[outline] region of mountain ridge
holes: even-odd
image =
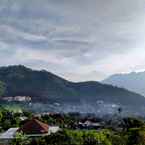
[[[92,102],[99,100],[102,100],[106,102],[122,104],[123,105],[130,105],[134,106],[143,105],[145,104],[145,98],[142,96],[136,93],[120,88],[109,85],[103,84],[99,82],[92,81],[80,82],[72,82],[64,79],[47,71],[41,70],[40,71],[31,69],[21,65],[16,66],[0,67],[0,80],[4,83],[5,83],[6,88],[3,97],[8,96],[31,96],[33,101],[40,102],[60,101],[65,102],[79,102],[83,101]]]
[[[145,96],[145,71],[141,72],[134,72],[123,74],[117,74],[110,76],[102,81],[102,83],[109,84],[115,86],[121,87],[129,90],[132,91],[136,92],[144,96]]]

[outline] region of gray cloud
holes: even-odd
[[[144,27],[145,23],[145,1],[143,0],[108,0],[35,0],[1,0],[0,11],[0,61],[0,65],[4,65],[21,63],[34,68],[44,68],[57,74],[59,74],[72,80],[81,80],[92,79],[96,80],[101,79],[107,75],[121,71],[131,71],[131,68],[139,68],[140,64],[144,60],[141,60],[134,62],[135,67],[123,63],[118,58],[122,57],[131,63],[136,57],[135,53],[137,49],[141,49],[145,47],[144,39],[145,29]],[[142,59],[145,54],[145,51],[139,51],[142,55]],[[112,64],[111,67],[108,63]],[[9,59],[5,58],[9,57]]]

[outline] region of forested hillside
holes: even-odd
[[[43,102],[47,103],[51,100],[55,101],[70,102],[76,102],[83,101],[85,100],[89,102],[93,102],[98,100],[102,100],[106,102],[117,103],[125,105],[144,105],[145,103],[145,98],[142,96],[138,94],[120,88],[114,87],[110,85],[105,85],[98,82],[88,82],[74,83],[61,78],[49,72],[45,71],[44,70],[40,71],[33,70],[24,66],[19,65],[19,66],[0,67],[0,80],[4,83],[0,83],[6,85],[1,85],[1,92],[3,97],[8,96],[31,96],[33,101],[39,102]]]

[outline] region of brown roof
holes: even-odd
[[[48,133],[49,126],[46,124],[34,118],[34,119],[31,120],[25,123],[18,131],[21,131],[26,134],[43,134]]]

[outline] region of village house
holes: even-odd
[[[102,128],[102,124],[101,123],[93,122],[89,120],[84,121],[86,122],[79,122],[78,124],[78,128],[81,129],[98,129]]]
[[[30,102],[31,101],[31,97],[29,96],[16,96],[14,97],[3,97],[2,99],[3,101],[14,102],[12,101],[21,102]]]
[[[15,96],[14,99],[14,101],[23,102],[30,102],[31,101],[31,97],[29,96]]]
[[[33,118],[33,119],[26,122],[22,127],[18,128],[11,128],[9,129],[5,132],[1,134],[0,135],[0,145],[3,144],[1,145],[5,144],[3,145],[9,144],[10,141],[15,138],[15,137],[18,132],[22,132],[23,133],[28,137],[34,138],[37,137],[46,136],[52,134],[50,133],[55,133],[59,131],[61,129],[57,126],[49,126],[49,125],[42,122],[35,118]]]

